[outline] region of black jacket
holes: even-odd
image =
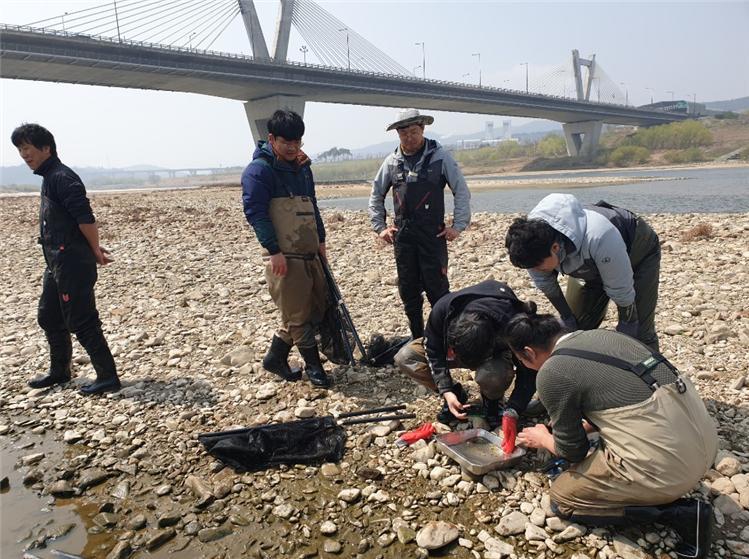
[[[489,279],[473,286],[444,295],[434,306],[430,314],[425,330],[425,350],[434,381],[440,394],[452,390],[453,384],[447,361],[447,332],[451,321],[455,318],[470,304],[471,308],[492,318],[497,335],[492,354],[497,355],[509,349],[499,336],[510,319],[516,314],[522,311],[522,304],[507,284]],[[535,391],[535,373],[525,367],[513,357],[516,371],[515,387],[506,405],[519,413],[525,410]]]
[[[55,203],[63,207],[78,224],[90,224],[96,221],[86,194],[86,190],[80,177],[71,169],[62,163],[57,156],[51,156],[46,160],[33,173],[43,177],[41,195],[50,199]]]

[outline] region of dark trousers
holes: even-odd
[[[116,375],[115,363],[101,328],[101,323],[95,302],[94,287],[97,277],[96,263],[89,259],[83,260],[78,259],[72,254],[60,254],[56,250],[54,254],[48,254],[48,261],[52,264],[44,271],[42,292],[38,306],[38,323],[44,331],[49,343],[51,359],[51,373],[62,374],[69,369],[72,354],[71,333],[75,334],[82,347],[86,350],[97,373],[97,378],[105,378]]]
[[[425,228],[410,223],[400,226],[394,242],[394,250],[399,283],[399,292],[407,317],[421,316],[423,305],[422,293],[426,292],[427,298],[432,306],[445,294],[449,292],[449,284],[447,274],[448,256],[445,237],[436,237],[439,230],[433,227]]]
[[[635,300],[639,323],[638,339],[651,348],[657,351],[659,346],[655,325],[655,311],[658,297],[659,277],[661,254],[659,239],[654,230],[643,219],[639,219],[630,253],[630,257],[634,278]],[[581,330],[589,330],[598,328],[605,317],[609,300],[601,282],[589,282],[583,283],[570,276],[565,296]]]

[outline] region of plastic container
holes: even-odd
[[[483,429],[473,429],[443,434],[436,437],[436,443],[437,449],[458,463],[466,471],[474,475],[481,475],[494,470],[509,468],[517,464],[526,453],[525,449],[517,447],[511,455],[505,454],[501,447],[502,443],[502,437]]]

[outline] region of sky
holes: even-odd
[[[475,82],[480,68],[483,84],[524,90],[526,62],[531,83],[571,58],[571,49],[578,49],[582,57],[593,54],[609,76],[626,89],[631,105],[672,98],[705,101],[731,99],[749,95],[749,0],[720,2],[571,2],[439,1],[353,1],[317,3],[412,72],[421,73],[423,41],[427,78]],[[38,122],[54,132],[61,158],[70,166],[119,167],[147,164],[173,168],[245,165],[251,157],[253,143],[242,102],[201,95],[0,79],[0,167],[21,163],[9,137],[13,128],[23,122]],[[393,119],[396,109],[312,103],[305,107],[305,151],[313,155],[335,146],[353,149],[397,138],[384,130]],[[103,4],[103,1],[49,0],[0,0],[0,23],[22,24]],[[432,129],[442,135],[480,131],[488,119],[501,126],[502,117],[432,112],[436,119]],[[239,16],[213,46],[212,50],[250,54],[249,43]],[[270,50],[279,2],[255,0]],[[303,40],[293,29],[288,58],[301,61]],[[529,120],[512,118],[515,127]],[[306,61],[318,62],[310,51]]]

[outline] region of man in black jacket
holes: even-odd
[[[96,381],[80,388],[85,395],[119,390],[120,384],[113,358],[103,333],[95,303],[94,286],[97,279],[97,264],[105,265],[111,262],[108,251],[100,246],[98,230],[81,178],[58,159],[54,137],[48,130],[36,124],[24,124],[13,131],[11,139],[25,162],[34,173],[43,177],[40,200],[40,241],[46,263],[43,279],[43,288],[38,307],[38,323],[44,331],[49,344],[51,364],[48,373],[29,382],[31,388],[43,388],[67,382],[71,379],[72,332],[88,353],[96,374]]]
[[[476,371],[476,381],[482,392],[482,413],[492,429],[503,423],[516,423],[519,414],[525,411],[535,391],[535,375],[516,360],[500,336],[509,320],[518,313],[527,312],[536,305],[519,300],[507,284],[489,280],[443,296],[434,306],[429,316],[424,337],[413,341],[400,350],[394,360],[401,371],[422,385],[442,396],[445,401],[437,419],[443,423],[466,418],[468,395],[460,383],[453,383],[449,367],[466,368]],[[500,418],[500,410],[504,395],[514,379],[515,387]]]

